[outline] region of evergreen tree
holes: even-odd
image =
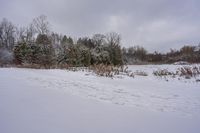
[[[15,61],[17,64],[30,63],[30,59],[29,61],[30,58],[30,55],[31,51],[29,50],[31,50],[27,43],[26,42],[22,42],[20,43],[19,43],[15,46],[14,51],[14,55]]]
[[[54,50],[50,39],[47,35],[43,34],[39,34],[37,37],[36,41],[36,45],[40,46],[39,47],[39,51],[38,55],[37,55],[40,62],[39,64],[40,64],[46,68],[50,68],[54,63],[55,65],[55,52]]]

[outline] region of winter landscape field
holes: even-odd
[[[0,133],[200,133],[200,12],[200,0],[86,0],[0,0]]]
[[[127,68],[136,74],[132,77],[121,74],[115,76],[111,78],[107,77],[98,76],[92,72],[83,69],[74,71],[55,69],[38,69],[16,68],[0,68],[0,133],[200,133],[200,87],[199,76],[188,78],[166,76],[164,77],[155,76],[153,72],[157,70],[166,69],[170,71],[174,71],[182,65],[132,65]],[[137,74],[142,71],[145,74]],[[198,67],[200,65],[193,65]]]

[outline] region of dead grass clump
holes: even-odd
[[[116,70],[117,69],[113,67],[115,66],[108,65],[101,64],[97,65],[94,65],[89,68],[94,71],[94,73],[100,76],[111,77],[112,77],[118,73],[120,73]]]
[[[162,77],[163,76],[175,76],[177,74],[173,72],[168,71],[170,70],[165,69],[161,69],[161,70],[154,71],[153,74],[153,75]]]
[[[111,65],[97,64],[99,65],[94,65],[90,67],[89,66],[89,70],[91,70],[96,74],[99,76],[110,77],[112,78],[113,77],[116,75],[120,75],[123,76],[121,75],[132,77],[134,77],[134,73],[133,73],[130,71],[129,71],[127,66],[115,66]]]
[[[187,66],[179,68],[178,67],[177,74],[182,77],[183,76],[188,79],[192,77],[196,77],[196,76],[200,75],[200,67],[194,66],[192,67]]]
[[[16,65],[16,67],[21,68],[29,68],[38,69],[42,69],[41,65],[35,64],[27,64],[25,63],[21,65]]]
[[[170,76],[173,78],[178,77],[176,76],[180,77],[177,79],[180,79],[182,77],[186,79],[190,79],[193,78],[197,79],[195,78],[200,75],[200,67],[196,66],[183,66],[185,67],[181,67],[176,70],[176,72],[171,72],[166,69],[158,70],[153,72],[153,75],[161,77],[165,77]]]

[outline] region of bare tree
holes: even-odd
[[[120,45],[121,40],[121,36],[117,33],[115,32],[111,32],[107,34],[106,35],[106,40],[108,44],[112,46],[116,46]]]
[[[95,46],[97,46],[105,44],[105,40],[106,36],[102,34],[95,34],[94,36],[93,34],[92,41],[93,42]]]
[[[44,15],[42,15],[34,19],[33,20],[32,25],[33,25],[37,33],[42,34],[48,34],[50,30],[49,22],[47,21],[47,17]]]
[[[36,31],[33,24],[30,24],[26,29],[26,40],[30,42],[32,42],[36,39],[35,38]]]
[[[10,22],[6,19],[4,18],[2,22],[0,24],[0,47],[1,47],[11,50],[13,48],[15,41],[14,34],[16,30],[16,27]]]
[[[25,31],[26,31],[25,27],[19,27],[21,28],[17,28],[16,32],[16,36],[15,37],[17,42],[21,42],[25,40],[25,35],[26,37]]]
[[[28,42],[29,43],[34,42],[35,38],[35,34],[36,32],[32,24],[31,24],[27,27],[23,27],[17,28],[16,33],[16,37],[15,37],[17,42]]]

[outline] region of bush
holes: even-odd
[[[163,76],[176,75],[176,73],[168,71],[167,69],[163,69],[159,70],[155,71],[154,70],[153,75],[162,77]]]
[[[4,66],[12,63],[14,58],[13,59],[13,54],[7,50],[5,49],[0,49],[0,66]]]
[[[191,79],[193,77],[195,78],[200,75],[200,67],[196,66],[188,67],[190,66],[183,66],[185,67],[181,67],[176,70],[176,72],[171,72],[166,69],[158,70],[153,72],[153,75],[161,77],[165,76],[169,76],[176,77],[174,76],[184,77],[186,79]]]
[[[96,74],[99,76],[112,77],[116,76],[115,75],[121,76],[125,75],[124,76],[134,77],[135,76],[133,72],[129,71],[128,72],[128,67],[121,66],[107,65],[101,64],[97,64],[99,65],[94,65],[89,67],[89,70],[91,70]]]
[[[195,66],[193,67],[189,67],[185,66],[185,67],[178,68],[178,75],[181,76],[185,76],[186,78],[189,77],[195,77],[199,75],[200,75],[200,67]]]
[[[113,77],[116,72],[116,69],[114,69],[114,66],[108,65],[100,64],[98,65],[94,65],[89,68],[94,71],[94,73],[98,75],[98,76]]]

